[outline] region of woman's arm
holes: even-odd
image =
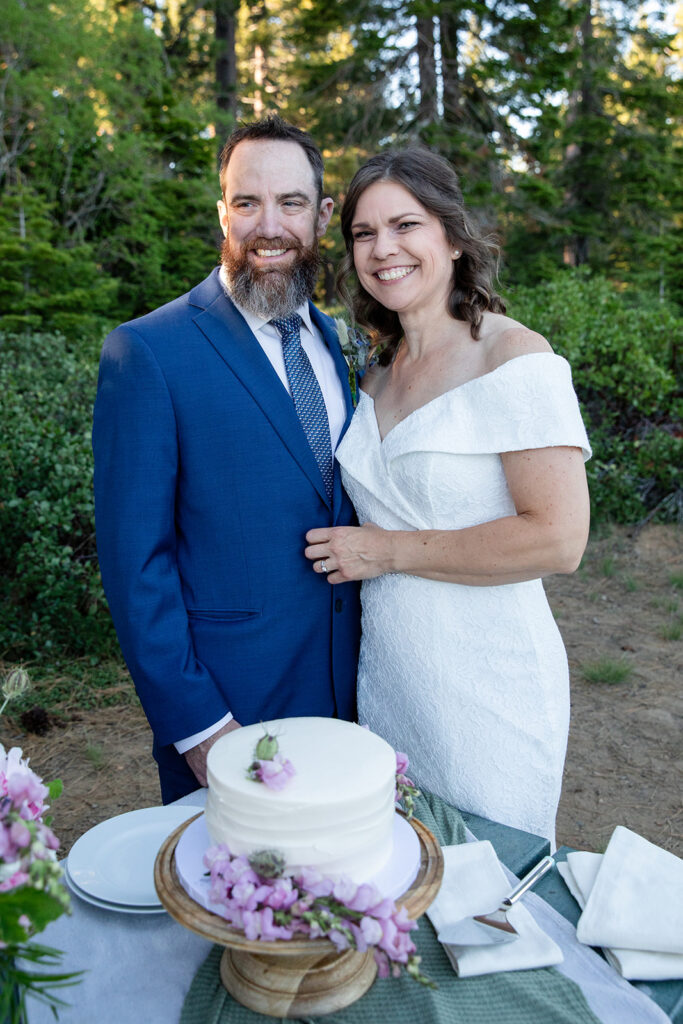
[[[459,530],[389,531],[368,523],[361,527],[318,528],[307,532],[306,557],[312,560],[315,571],[322,571],[320,561],[325,560],[329,582],[334,583],[372,578],[390,572],[399,572],[431,579],[468,585],[487,586],[519,582],[555,573],[570,573],[578,567],[587,541],[589,524],[589,500],[582,453],[578,447],[554,447],[505,453],[500,456],[517,514]]]

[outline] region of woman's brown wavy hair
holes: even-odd
[[[499,250],[492,238],[481,236],[467,213],[456,173],[446,160],[425,148],[413,146],[400,150],[390,150],[373,157],[357,171],[349,187],[341,211],[341,226],[347,251],[337,274],[337,293],[351,311],[357,324],[370,340],[370,355],[376,352],[379,365],[388,365],[392,360],[403,334],[398,315],[384,307],[359,284],[354,269],[352,224],[359,199],[369,186],[380,181],[394,182],[406,188],[427,211],[440,219],[449,243],[461,250],[462,256],[453,262],[453,282],[447,307],[454,319],[469,322],[472,337],[478,340],[483,312],[505,313],[506,307],[493,286],[497,273]]]

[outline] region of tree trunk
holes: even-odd
[[[583,225],[596,222],[604,203],[604,185],[596,171],[594,156],[597,143],[596,133],[596,122],[604,116],[596,83],[594,45],[593,18],[590,0],[583,0],[584,13],[579,27],[580,39],[579,49],[581,65],[578,91],[569,96],[567,125],[579,124],[578,138],[565,149],[565,158],[569,181],[567,196],[570,216],[581,223],[582,228],[577,231],[570,243],[569,252],[565,251],[565,261],[576,267],[589,262],[593,239]]]
[[[460,26],[459,10],[455,10],[455,4],[449,3],[441,12],[439,17],[443,90],[444,123],[449,124],[458,124],[462,119],[462,95],[460,74],[458,65],[459,45],[458,33]]]
[[[436,67],[434,49],[435,42],[433,16],[418,16],[416,20],[417,38],[416,51],[418,59],[420,100],[418,107],[418,120],[421,125],[432,123],[437,120],[437,88]]]
[[[219,147],[223,144],[225,136],[236,119],[237,111],[237,68],[235,48],[235,36],[236,16],[239,6],[240,0],[215,0],[215,40],[216,48],[215,71],[216,101],[219,113],[216,128]]]

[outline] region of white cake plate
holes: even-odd
[[[373,982],[377,969],[371,949],[363,954],[352,948],[338,953],[330,939],[303,937],[267,942],[247,939],[244,933],[233,928],[213,911],[208,910],[189,894],[180,882],[176,859],[177,848],[192,822],[180,826],[163,844],[157,856],[154,875],[156,888],[162,903],[175,920],[203,937],[224,947],[220,965],[221,981],[232,997],[255,1012],[278,1018],[307,1018],[335,1012],[348,1006],[363,995]],[[416,920],[436,897],[443,875],[443,855],[435,836],[418,820],[414,818],[407,825],[417,834],[420,854],[417,874],[407,890],[396,899],[410,918]],[[392,859],[401,861],[402,838],[394,847]]]
[[[419,839],[415,831],[406,819],[397,813],[394,817],[393,830],[393,845],[391,857],[379,873],[362,881],[373,885],[385,897],[395,899],[407,891],[417,876],[421,854]],[[205,818],[203,814],[189,824],[178,841],[175,852],[175,865],[179,881],[189,896],[206,909],[214,913],[218,912],[216,905],[209,901],[210,880],[203,860],[205,852],[212,844],[206,828]]]

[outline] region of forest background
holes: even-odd
[[[110,685],[122,670],[97,568],[91,487],[90,421],[101,341],[109,327],[153,308],[198,284],[218,261],[216,153],[233,123],[275,111],[311,132],[326,156],[326,188],[338,204],[357,165],[388,145],[421,142],[450,158],[460,174],[468,206],[502,244],[501,288],[511,315],[546,335],[556,351],[569,358],[595,455],[588,465],[594,523],[678,522],[682,519],[680,341],[683,326],[682,93],[683,4],[607,0],[319,0],[0,0],[0,667],[21,661],[35,665],[44,680],[78,658],[88,677]],[[327,310],[335,310],[334,272],[343,250],[335,220],[326,237],[317,299]]]

